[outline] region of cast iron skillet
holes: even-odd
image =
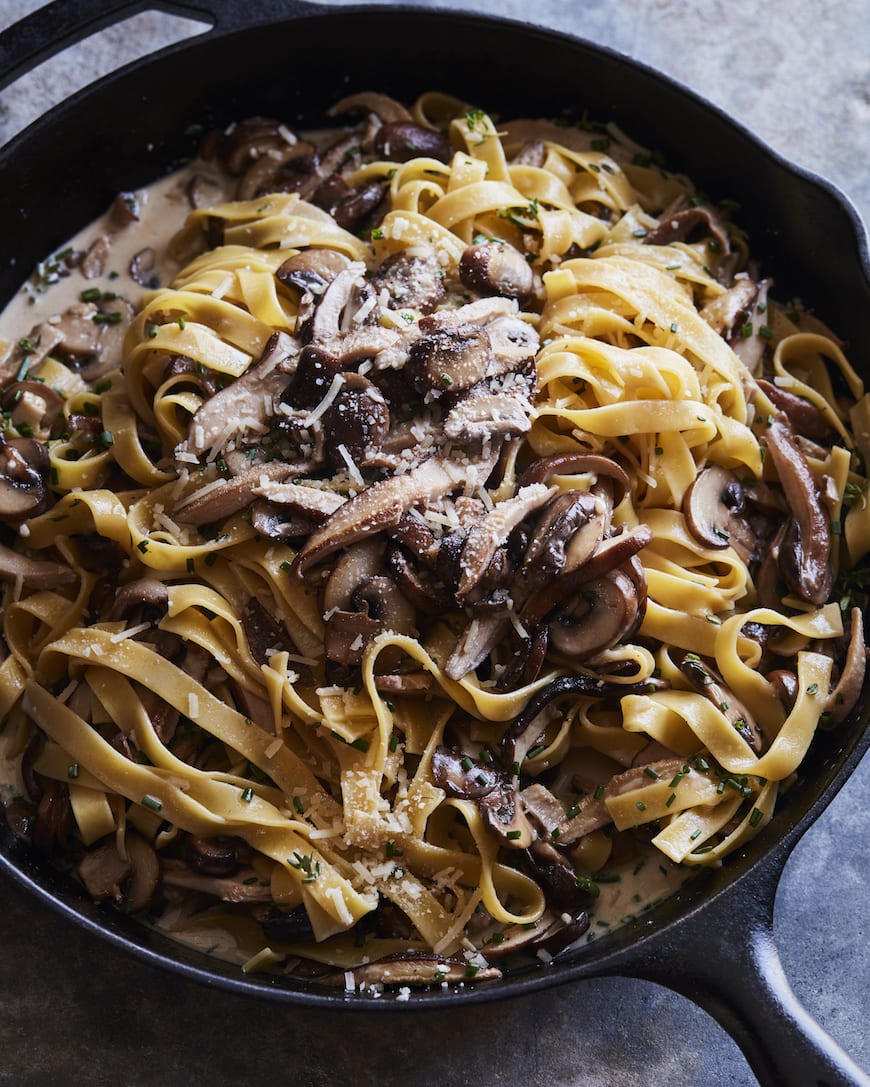
[[[556,115],[568,110],[615,122],[687,173],[709,194],[741,202],[740,219],[767,274],[774,276],[780,298],[799,293],[852,345],[853,360],[870,378],[870,267],[866,240],[857,214],[833,187],[786,162],[716,108],[662,75],[607,49],[549,31],[479,15],[407,8],[325,8],[295,0],[265,0],[242,5],[230,0],[59,0],[0,34],[0,87],[84,36],[139,11],[153,7],[210,21],[211,31],[110,76],[63,103],[0,151],[0,237],[15,260],[0,268],[0,303],[5,305],[31,267],[104,209],[118,191],[145,185],[195,150],[201,128],[258,113],[316,124],[328,104],[352,90],[375,88],[407,101],[426,88],[441,88],[507,115]],[[299,982],[252,976],[193,952],[95,905],[7,832],[0,834],[0,866],[73,921],[154,964],[228,990],[321,1008],[421,1009],[475,1003],[524,994],[564,981],[608,975],[635,976],[664,984],[698,1002],[734,1036],[762,1084],[804,1087],[869,1084],[870,1080],[801,1008],[785,979],[772,939],[773,901],[780,874],[794,844],[832,798],[870,745],[867,694],[844,726],[818,736],[808,766],[767,828],[720,871],[702,873],[685,890],[636,922],[562,959],[463,991],[420,993],[404,1004],[330,992]]]

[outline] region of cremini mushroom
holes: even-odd
[[[758,725],[747,708],[727,686],[714,668],[694,653],[686,653],[680,663],[680,670],[694,688],[718,708],[755,753],[761,753],[763,742],[763,736]]]
[[[778,412],[766,430],[766,445],[793,517],[786,525],[779,551],[779,568],[790,589],[801,599],[820,607],[829,600],[833,579],[830,521],[820,499],[815,480],[805,457],[795,440],[786,416]]]
[[[385,290],[391,308],[398,309],[411,308],[423,314],[432,313],[445,295],[444,272],[433,248],[419,246],[409,253],[404,251],[390,255],[373,273],[370,282],[379,295]]]
[[[375,137],[375,151],[390,161],[404,162],[413,158],[422,157],[432,158],[445,163],[449,161],[452,151],[449,141],[438,131],[424,127],[408,120],[396,120],[385,124],[379,128]]]
[[[48,469],[48,454],[45,446],[33,439],[25,438],[0,438],[0,516],[13,523],[38,514],[45,508],[47,493],[45,477]]]
[[[703,545],[710,548],[722,549],[732,545],[745,562],[755,556],[759,541],[748,520],[743,486],[733,472],[717,465],[713,465],[701,470],[690,485],[685,494],[682,507],[689,531]]]
[[[469,288],[484,294],[501,296],[521,300],[527,298],[533,291],[534,275],[528,262],[518,250],[508,243],[495,241],[484,241],[467,247],[460,258],[459,273],[462,283]]]
[[[512,849],[527,849],[534,839],[534,831],[525,816],[517,787],[505,771],[441,745],[433,755],[432,766],[433,781],[451,796],[475,800],[487,825],[501,839],[502,844]]]

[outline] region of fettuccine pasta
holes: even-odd
[[[864,679],[862,563],[870,548],[866,466],[867,396],[837,337],[803,307],[780,302],[727,214],[613,128],[496,118],[441,94],[426,94],[409,108],[369,93],[338,103],[332,114],[360,123],[306,136],[259,117],[212,136],[179,182],[188,213],[172,237],[133,256],[134,307],[112,285],[111,252],[138,229],[136,198],[122,193],[105,234],[43,266],[33,296],[59,277],[78,284],[79,299],[11,344],[5,356],[0,491],[4,658],[0,666],[3,756],[18,769],[6,785],[7,818],[24,838],[78,874],[88,894],[247,969],[296,973],[351,988],[437,984],[496,976],[514,954],[547,959],[631,912],[628,902],[663,895],[692,870],[716,865],[766,827],[820,729],[836,727],[856,704]],[[637,894],[643,868],[658,881]]]

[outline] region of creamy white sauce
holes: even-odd
[[[209,167],[197,162],[135,193],[139,211],[139,220],[119,227],[111,210],[75,235],[61,250],[71,247],[85,253],[101,235],[109,239],[109,255],[103,276],[86,280],[77,267],[46,288],[36,289],[31,281],[26,282],[0,316],[0,336],[12,345],[36,325],[53,319],[80,300],[83,291],[93,287],[118,294],[138,309],[147,290],[135,282],[129,274],[130,260],[145,247],[154,249],[157,259],[154,273],[160,286],[168,286],[180,268],[169,254],[169,241],[182,226],[192,207],[185,192],[194,173],[214,181],[219,200],[224,198],[219,177]],[[607,867],[605,879],[597,884],[600,892],[589,910],[590,927],[575,947],[597,939],[633,920],[678,889],[693,872],[674,864],[651,846],[643,846],[635,859],[618,867]],[[158,926],[175,940],[221,958],[239,963],[245,960],[229,932],[210,925],[199,931],[194,925],[185,932],[171,931],[181,918],[175,918],[171,917]],[[6,803],[24,794],[20,771],[20,756],[12,755],[0,736],[0,800]]]

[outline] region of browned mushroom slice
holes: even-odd
[[[686,492],[683,502],[683,510],[688,529],[695,538],[706,547],[720,549],[733,546],[743,560],[747,561],[755,555],[759,542],[747,518],[742,484],[733,473],[719,466],[710,466],[700,471]]]
[[[700,658],[697,654],[687,653],[680,663],[680,669],[695,689],[716,706],[756,754],[761,752],[763,744],[763,736],[756,722],[745,706],[727,686],[714,669]]]
[[[779,552],[779,564],[782,575],[791,590],[799,597],[819,607],[829,600],[833,580],[830,523],[819,497],[814,478],[805,457],[796,443],[785,415],[778,413],[766,430],[766,444],[793,516],[786,528]]]
[[[418,125],[411,121],[398,120],[384,124],[378,131],[375,137],[375,150],[378,154],[391,161],[405,162],[418,157],[432,158],[444,163],[448,162],[452,154],[452,148],[449,142],[440,132]]]
[[[44,509],[47,498],[45,476],[48,466],[48,455],[45,445],[30,438],[17,438],[5,439],[0,436],[0,516],[14,523],[24,518],[36,515]]]
[[[242,839],[231,836],[202,837],[191,834],[184,839],[184,856],[187,863],[195,872],[204,875],[224,878],[234,875],[243,865],[250,862],[251,850]]]
[[[270,656],[273,652],[285,651],[291,654],[297,654],[298,650],[284,625],[273,616],[266,609],[255,597],[250,597],[242,612],[242,625],[252,658],[260,665],[267,664]]]
[[[442,614],[454,603],[452,591],[440,581],[434,572],[422,563],[413,561],[404,548],[393,542],[387,552],[388,566],[403,594],[417,609],[427,614],[436,615]]]
[[[759,371],[767,342],[760,333],[763,317],[761,321],[758,317],[766,311],[768,293],[772,280],[764,279],[759,284],[750,307],[740,312],[728,338],[728,342],[738,357],[753,375]]]
[[[144,577],[128,583],[119,589],[115,597],[108,615],[110,621],[135,618],[139,621],[156,622],[167,613],[169,598],[166,584],[156,578]]]
[[[349,258],[337,250],[320,247],[313,247],[301,251],[288,258],[277,270],[275,274],[279,281],[303,294],[307,292],[315,296],[321,295],[338,274],[348,268],[351,263]]]
[[[79,265],[80,272],[85,279],[90,280],[102,276],[105,272],[110,252],[110,241],[106,235],[100,235],[89,246]]]
[[[486,241],[469,246],[463,251],[459,265],[459,276],[464,285],[483,294],[497,295],[520,300],[528,297],[532,292],[534,280],[533,272],[527,260],[511,244],[495,241]]]
[[[483,379],[487,372],[492,358],[491,342],[484,328],[477,324],[469,323],[455,327],[443,328],[438,325],[436,317],[422,318],[419,324],[422,335],[411,345],[407,366],[408,372],[414,386],[421,395],[428,393],[435,397],[448,393],[452,395],[466,391]]]
[[[806,438],[829,448],[836,436],[836,432],[827,421],[816,405],[805,399],[775,385],[768,381],[759,379],[757,385],[764,392],[775,406],[786,415],[796,435]]]
[[[472,445],[493,440],[509,439],[528,432],[531,428],[534,410],[524,385],[517,383],[502,391],[487,392],[473,390],[452,407],[444,420],[443,429],[445,435],[451,442],[464,445]]]
[[[0,366],[0,384],[5,385],[17,377],[23,377],[25,373],[36,370],[40,363],[61,343],[63,338],[61,332],[51,324],[43,323],[33,327],[27,337],[22,337],[4,357]]]
[[[524,473],[520,481],[520,485],[536,482],[549,483],[553,476],[588,473],[595,475],[598,480],[609,479],[618,484],[619,489],[613,499],[613,504],[618,505],[624,495],[630,488],[630,480],[624,469],[616,462],[606,457],[596,454],[579,454],[569,453],[551,455],[534,462]]]
[[[494,355],[487,371],[487,378],[499,377],[511,373],[521,373],[528,376],[529,393],[533,395],[536,385],[536,377],[534,359],[540,345],[538,333],[534,326],[514,314],[495,318],[486,322],[485,326]]]
[[[683,209],[673,214],[663,216],[663,221],[643,239],[644,244],[667,245],[677,241],[684,241],[699,227],[714,238],[723,252],[728,253],[731,247],[726,227],[721,218],[709,207],[698,206]]]
[[[566,911],[579,912],[588,907],[599,893],[597,884],[587,878],[577,873],[567,857],[550,842],[538,840],[532,843],[526,855],[532,869],[533,877],[545,891],[548,903]]]
[[[53,561],[39,560],[26,556],[0,544],[0,579],[16,584],[20,581],[22,588],[27,591],[57,588],[62,585],[74,583],[76,575],[69,566]]]
[[[273,480],[261,480],[253,489],[253,494],[268,501],[305,517],[312,526],[322,523],[347,500],[344,496],[332,491],[299,483]]]
[[[388,576],[380,575],[366,579],[352,592],[350,604],[354,611],[334,611],[326,622],[325,639],[325,651],[327,658],[343,665],[359,664],[368,646],[378,634],[390,631],[394,633],[416,635],[416,612],[412,605],[407,601],[394,581]],[[378,661],[379,670],[387,670],[398,665],[401,656],[388,652],[382,652]]]
[[[386,291],[392,308],[412,308],[424,314],[432,313],[445,295],[444,273],[433,248],[416,248],[410,253],[403,251],[388,257],[373,274],[370,282],[377,292]]]
[[[123,906],[125,912],[136,913],[146,908],[154,899],[159,889],[162,877],[160,863],[155,850],[151,844],[139,835],[128,833],[125,839],[125,848],[131,867],[131,872],[124,895]]]
[[[159,280],[156,274],[157,258],[156,251],[151,247],[145,247],[137,252],[130,260],[129,273],[132,279],[142,287],[156,288],[159,284]]]
[[[162,872],[164,884],[207,894],[229,903],[269,903],[273,901],[269,884],[263,882],[253,868],[243,867],[234,876],[222,877],[202,875],[191,870],[184,861],[167,858],[162,861]]]
[[[256,159],[274,149],[279,149],[287,144],[286,136],[282,134],[282,127],[276,120],[260,117],[251,117],[235,125],[222,135],[218,153],[221,161],[230,174],[238,176]]]
[[[459,467],[433,456],[409,472],[374,483],[338,509],[321,528],[314,532],[299,551],[293,563],[294,576],[301,577],[307,569],[334,552],[355,542],[397,525],[404,513],[415,505],[452,492],[467,478],[469,465]],[[485,479],[491,469],[491,460],[487,469],[481,461],[479,478]]]
[[[376,455],[389,431],[390,414],[386,399],[376,385],[358,374],[349,372],[341,374],[345,382],[323,417],[323,424],[326,454],[334,469],[338,471],[351,469],[353,465],[365,466],[370,456]]]
[[[577,661],[585,660],[616,644],[638,626],[638,596],[636,586],[626,574],[616,571],[584,586],[554,615],[549,624],[550,645],[557,651]]]
[[[512,530],[556,494],[556,488],[548,488],[541,484],[534,484],[520,489],[513,497],[501,502],[468,532],[459,558],[459,577],[456,593],[457,600],[462,601],[478,583],[488,568],[497,549],[505,543]]]
[[[332,105],[327,112],[330,117],[336,117],[344,115],[363,112],[373,114],[385,123],[401,121],[411,121],[411,115],[405,106],[387,95],[370,91],[363,91],[344,97]]]
[[[724,338],[728,337],[738,320],[747,313],[757,293],[758,285],[749,278],[737,279],[731,287],[703,306],[699,313],[710,326]]]
[[[531,538],[523,558],[522,571],[531,590],[536,590],[564,571],[576,569],[591,558],[603,539],[608,514],[604,503],[591,493],[583,491],[568,491],[561,494],[548,504],[536,521],[531,531]]]
[[[866,655],[863,619],[861,609],[854,606],[851,612],[851,633],[845,661],[839,681],[827,699],[823,719],[829,726],[840,723],[854,707],[862,691],[866,669]]]
[[[326,179],[314,192],[311,198],[314,203],[328,212],[337,225],[347,230],[359,230],[365,218],[374,214],[383,201],[385,186],[382,181],[373,180],[355,189],[350,186],[339,174],[335,173]]]
[[[332,974],[320,979],[323,985],[347,986],[347,973],[352,974],[355,986],[424,986],[466,982],[472,977],[475,981],[502,977],[501,972],[493,967],[470,968],[466,960],[453,957],[438,957],[432,952],[420,950],[405,950],[356,967],[349,971]]]
[[[503,770],[442,746],[437,749],[432,761],[433,781],[450,795],[475,801],[488,827],[495,832],[505,846],[514,849],[527,849],[534,839],[535,833],[525,816],[517,787]]]
[[[261,465],[256,465],[229,479],[213,482],[187,496],[173,512],[176,519],[183,523],[197,526],[212,524],[221,521],[247,507],[254,501],[255,489],[263,486],[269,481],[282,482],[292,473],[292,467],[279,461],[271,461]]]
[[[274,412],[273,403],[286,387],[295,369],[299,348],[298,341],[284,333],[278,332],[271,336],[260,359],[240,377],[201,405],[192,418],[187,438],[176,449],[175,454],[180,468],[184,466],[191,456],[198,457],[210,450],[219,449],[231,438],[236,438],[250,430],[261,433]]]
[[[24,380],[18,381],[7,387],[3,394],[2,401],[4,410],[9,412],[12,424],[20,430],[29,425],[36,440],[43,441],[48,438],[53,425],[64,405],[64,398],[55,390],[40,381]]]
[[[510,626],[510,620],[502,614],[475,616],[465,629],[444,666],[445,676],[457,682],[478,666],[490,653],[500,641]]]
[[[272,148],[252,161],[239,180],[236,191],[236,199],[244,201],[272,193],[297,191],[305,185],[315,170],[317,152],[313,144],[300,140],[289,143],[283,138],[281,144]]]
[[[498,960],[524,951],[538,950],[554,956],[582,937],[589,927],[589,918],[584,910],[575,916],[558,914],[546,909],[537,922],[527,925],[514,925],[491,936],[481,949],[487,959]]]
[[[111,899],[119,903],[123,900],[122,884],[132,872],[132,865],[130,859],[119,854],[115,840],[111,838],[87,851],[77,867],[77,872],[92,899],[99,902]]]
[[[427,694],[433,690],[434,682],[430,674],[423,672],[413,672],[403,673],[380,674],[375,677],[375,685],[377,690],[385,694],[405,694],[412,695]]]

